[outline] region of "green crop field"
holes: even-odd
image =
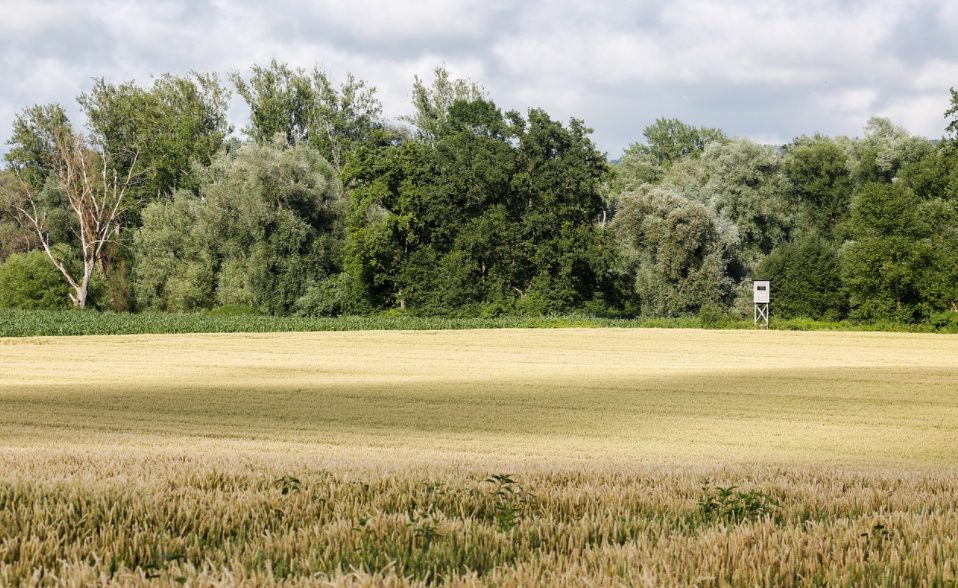
[[[955,585],[958,574],[958,336],[929,334],[639,329],[462,330],[0,338],[0,585],[185,584],[192,586],[255,585],[744,585]]]

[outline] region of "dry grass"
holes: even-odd
[[[442,581],[453,584],[762,585],[825,584],[954,585],[958,536],[958,337],[898,334],[640,330],[520,330],[0,339],[0,585],[169,584],[410,584]],[[718,485],[760,492],[769,510],[719,517],[703,508],[703,477]],[[509,472],[515,483],[488,481],[488,477]]]

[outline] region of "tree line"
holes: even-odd
[[[881,118],[870,119],[861,138],[802,136],[783,146],[762,145],[674,119],[658,119],[613,163],[597,149],[583,120],[557,121],[540,108],[503,112],[481,86],[437,68],[432,79],[413,81],[411,116],[388,122],[374,87],[350,75],[336,83],[320,69],[309,71],[274,62],[231,74],[227,84],[213,74],[163,75],[148,86],[99,80],[78,99],[87,123],[78,129],[58,104],[31,106],[16,116],[0,182],[0,307],[51,308],[72,306],[115,310],[188,312],[227,306],[276,315],[326,316],[391,312],[421,315],[482,316],[582,313],[604,316],[745,315],[750,312],[750,279],[771,278],[775,316],[908,322],[956,320],[958,296],[958,93],[952,89],[943,139],[930,141]],[[249,106],[249,122],[236,134],[226,112],[233,91]]]

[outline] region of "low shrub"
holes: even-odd
[[[718,328],[726,321],[726,317],[721,308],[717,305],[713,303],[704,303],[701,307],[698,313],[698,318],[702,327],[707,328]]]
[[[934,327],[936,331],[946,333],[958,333],[958,312],[952,311],[944,312],[932,314],[929,321],[930,325]]]
[[[45,252],[37,250],[24,253],[13,254],[0,265],[0,308],[27,309],[55,309],[68,307],[71,303],[69,296],[69,287],[62,275],[53,265]]]
[[[779,507],[778,503],[772,496],[759,490],[739,491],[737,486],[724,487],[720,486],[712,487],[710,479],[705,479],[702,484],[702,496],[698,503],[698,510],[703,520],[710,522],[722,522],[730,524],[749,522],[771,517]]]

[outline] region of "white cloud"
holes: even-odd
[[[958,3],[956,3],[952,0],[939,0],[939,7],[938,18],[942,25],[953,31],[958,29]]]
[[[854,88],[836,92],[823,94],[819,100],[823,109],[833,110],[844,116],[859,117],[866,116],[874,111],[874,106],[879,96],[877,90],[870,88]]]
[[[942,96],[938,93],[899,97],[892,100],[887,104],[876,114],[887,117],[914,133],[935,138],[944,135],[946,123],[942,113],[947,109],[943,106]]]
[[[953,60],[935,59],[925,64],[912,73],[911,80],[911,87],[916,90],[946,92],[948,88],[958,85],[958,58]]]
[[[430,2],[418,0],[393,0],[386,2],[375,0],[352,0],[348,2],[325,0],[315,4],[314,12],[320,15],[335,27],[348,31],[363,41],[375,43],[385,40],[412,42],[423,38],[459,40],[478,39],[486,36],[495,16],[501,9],[501,3],[478,0],[466,0],[462,2]]]
[[[575,115],[595,127],[598,144],[614,156],[658,116],[680,116],[698,123],[724,127],[732,134],[772,140],[808,132],[857,133],[870,114],[886,114],[917,132],[938,136],[950,86],[958,85],[958,3],[951,0],[766,0],[658,0],[587,3],[565,0],[512,3],[501,0],[338,0],[257,2],[253,0],[91,0],[87,2],[0,0],[0,74],[7,83],[0,88],[0,142],[9,131],[13,112],[34,103],[60,101],[76,112],[74,98],[96,76],[149,83],[150,76],[166,72],[243,70],[274,57],[295,66],[323,68],[336,77],[350,71],[378,86],[389,117],[406,113],[413,75],[428,77],[433,67],[443,62],[452,72],[477,79],[504,108],[542,107],[560,119]]]
[[[4,18],[0,20],[0,32],[5,35],[42,34],[57,26],[66,26],[77,21],[80,14],[81,3],[49,2],[32,2],[28,0],[6,0],[0,4]]]

